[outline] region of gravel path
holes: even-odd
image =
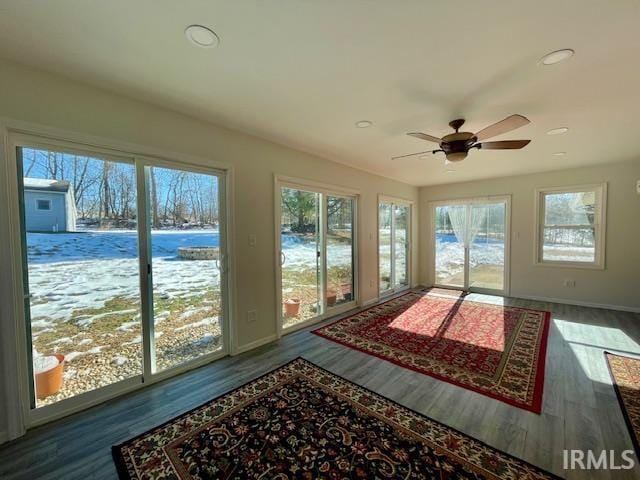
[[[120,329],[112,333],[97,333],[95,329],[89,328],[73,336],[46,342],[42,341],[38,331],[34,332],[34,345],[37,351],[46,354],[61,353],[66,355],[63,386],[59,393],[38,401],[38,406],[46,405],[123,380],[142,373],[142,353],[141,330],[139,319],[135,325],[131,322],[123,324]],[[168,315],[156,325],[156,362],[158,371],[177,365],[222,348],[222,333],[217,307],[207,307],[187,316],[184,312],[176,312]]]

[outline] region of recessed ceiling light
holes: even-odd
[[[550,53],[544,56],[540,61],[540,63],[547,66],[556,64],[566,60],[573,56],[575,52],[571,49],[562,49]]]
[[[568,132],[569,128],[565,127],[561,127],[559,128],[555,128],[550,130],[546,132],[549,135],[559,135]]]
[[[367,120],[362,120],[357,122],[356,121],[355,126],[358,128],[366,128],[371,126],[372,124],[372,122]]]
[[[220,40],[216,33],[209,28],[199,25],[190,25],[185,30],[185,35],[189,41],[190,41],[195,45],[202,48],[214,48],[219,45]]]
[[[556,156],[562,156],[566,155],[566,152],[554,152],[553,155]]]

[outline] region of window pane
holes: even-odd
[[[463,242],[459,241],[455,233],[449,213],[453,208],[446,206],[436,207],[435,230],[435,265],[436,275],[435,284],[442,285],[464,287],[464,269],[465,255]]]
[[[42,200],[38,199],[37,202],[37,209],[40,210],[49,210],[51,209],[51,205],[50,200]]]
[[[544,196],[545,206],[545,217],[544,221],[545,225],[593,225],[596,211],[596,196],[595,191],[587,191],[583,192],[559,193],[547,194]]]
[[[392,211],[391,204],[385,203],[379,203],[379,210],[379,288],[381,292],[388,290],[392,287],[391,282],[391,219]]]
[[[504,290],[505,246],[505,216],[506,204],[502,202],[493,204],[473,205],[474,210],[484,209],[485,211],[477,232],[470,246],[469,255],[469,286],[475,287],[499,290]]]
[[[327,196],[327,227],[326,250],[327,276],[327,306],[330,307],[353,300],[353,205],[353,199],[331,196]]]
[[[282,305],[283,327],[288,328],[322,314],[320,297],[322,283],[320,249],[320,209],[321,201],[320,194],[291,188],[283,187],[281,194],[281,245]]]
[[[23,173],[22,192],[26,249],[27,284],[33,366],[36,407],[47,405],[142,374],[142,349],[138,339],[141,334],[140,302],[135,170],[133,165],[63,152],[26,148],[20,148]]]
[[[148,215],[151,228],[151,245],[156,367],[156,371],[164,370],[219,350],[223,349],[222,328],[222,316],[221,273],[224,252],[220,252],[219,219],[219,181],[218,176],[155,166],[146,168],[150,186]]]
[[[545,227],[543,234],[543,261],[550,261],[586,262],[591,263],[595,262],[595,229],[592,227],[580,228],[558,227]]]
[[[408,285],[408,267],[407,263],[408,253],[408,226],[409,207],[400,205],[395,205],[394,213],[395,217],[394,259],[395,263],[395,286],[403,286]]]

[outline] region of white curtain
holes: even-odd
[[[454,205],[452,206],[448,206],[446,207],[449,218],[457,240],[461,244],[465,245],[466,219],[466,205]]]
[[[446,208],[458,243],[463,244],[466,248],[472,244],[482,225],[486,217],[487,208],[483,205],[453,205]]]

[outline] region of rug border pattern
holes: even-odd
[[[611,352],[605,350],[604,353],[607,366],[621,411],[636,453],[636,457],[640,458],[640,439],[638,438],[640,432],[636,433],[632,422],[627,410],[622,393],[620,390],[609,359],[609,356],[619,357],[633,359],[640,362],[640,357],[622,355]]]

